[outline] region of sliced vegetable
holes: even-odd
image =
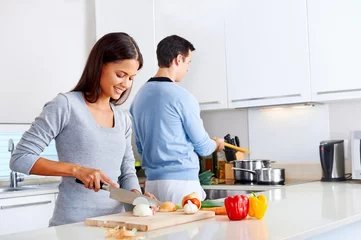
[[[107,229],[106,233],[106,237],[108,238],[125,239],[131,239],[135,240],[138,239],[142,239],[145,237],[136,237],[137,230],[138,229],[134,228],[131,230],[127,230],[124,225],[123,227],[118,226],[112,229]]]
[[[137,197],[137,198],[133,200],[133,205],[136,205],[134,206],[141,204],[145,204],[150,205],[148,200],[146,198],[142,197]]]
[[[136,216],[143,217],[148,216],[152,216],[153,214],[153,212],[149,205],[150,204],[140,204],[136,205],[133,209],[133,215]]]
[[[227,212],[225,207],[223,206],[221,207],[206,208],[202,208],[199,210],[206,211],[211,211],[215,212],[215,215],[227,215]]]
[[[201,203],[202,208],[209,208],[220,207],[224,206],[224,202],[211,200],[205,200],[201,202]]]

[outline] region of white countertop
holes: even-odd
[[[316,182],[294,185],[287,185],[280,188],[268,190],[265,194],[269,200],[269,206],[266,214],[263,220],[257,220],[253,219],[237,221],[229,221],[227,216],[218,216],[214,218],[144,233],[147,239],[229,239],[303,239],[323,233],[346,225],[361,220],[361,204],[359,203],[361,198],[361,181],[350,181],[341,183],[321,182]],[[59,240],[84,239],[105,239],[105,230],[97,227],[88,227],[81,223],[73,224],[55,227],[34,231],[1,236],[1,240],[34,239],[55,239]]]
[[[0,199],[13,198],[29,196],[58,193],[58,191],[59,193],[58,184],[42,184],[40,185],[35,185],[23,186],[19,188],[22,189],[17,191],[1,192],[0,195]]]

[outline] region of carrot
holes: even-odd
[[[216,215],[227,215],[226,209],[223,205],[223,207],[219,207],[207,208],[202,208],[199,210],[208,211],[214,211]]]

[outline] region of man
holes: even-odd
[[[184,196],[193,192],[197,192],[199,197],[204,200],[206,195],[199,183],[199,161],[197,153],[202,156],[207,156],[216,150],[220,152],[224,147],[224,139],[211,140],[204,128],[200,115],[199,104],[193,95],[175,83],[181,81],[188,70],[188,66],[191,61],[192,53],[195,49],[190,42],[176,35],[172,35],[160,41],[157,47],[158,71],[155,76],[142,86],[135,97],[130,109],[133,120],[137,149],[142,158],[142,163],[147,179],[145,186],[146,192],[151,192],[161,201],[171,201],[176,204],[180,204]]]

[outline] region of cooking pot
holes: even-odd
[[[236,171],[247,172],[254,175],[256,179],[257,183],[276,184],[284,184],[285,178],[285,169],[283,168],[263,168],[252,170],[245,169],[241,168],[234,168],[236,167],[232,168]]]
[[[237,160],[233,161],[233,164],[235,168],[240,168],[255,171],[253,170],[264,168],[270,168],[272,163],[276,162],[274,161],[262,159],[255,159],[253,160]],[[256,182],[257,180],[255,175],[251,173],[244,171],[234,171],[235,180],[239,181]]]

